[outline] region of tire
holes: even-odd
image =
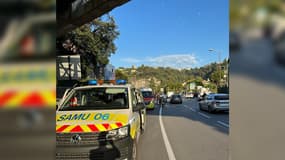
[[[140,130],[140,134],[143,135],[146,129],[146,121],[143,127],[142,120],[142,115],[140,115],[140,126],[141,124]]]
[[[199,110],[202,111],[203,111],[201,104],[199,102]]]
[[[136,139],[134,140],[133,141],[132,151],[132,155],[131,159],[133,160],[137,160],[137,143]]]
[[[214,111],[211,106],[208,106],[208,112],[210,113],[214,113]]]

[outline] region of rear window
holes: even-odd
[[[215,100],[229,100],[229,95],[217,95],[219,96],[215,96]]]
[[[181,98],[181,96],[179,95],[173,95],[173,98]]]
[[[150,91],[142,91],[142,94],[144,98],[153,98],[154,97],[152,92]]]

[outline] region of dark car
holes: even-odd
[[[177,94],[173,94],[175,95],[172,95],[170,99],[170,103],[175,104],[182,104],[182,99],[181,95]]]
[[[285,65],[285,30],[274,42],[274,57],[277,63]]]

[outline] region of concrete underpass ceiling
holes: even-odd
[[[131,0],[57,0],[57,5],[56,9],[57,13],[57,37],[59,37],[65,33],[72,30],[101,16],[115,8],[124,4]]]

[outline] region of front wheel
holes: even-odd
[[[201,110],[203,110],[201,104],[199,102],[199,110],[203,111]]]
[[[209,113],[213,113],[214,111],[214,109],[210,106],[208,106],[208,111]]]
[[[145,132],[146,128],[146,120],[143,120],[143,114],[141,114],[140,117],[140,128],[141,132],[139,133],[143,134]],[[154,108],[153,107],[153,109],[154,109]],[[145,117],[144,116],[144,118],[145,118]],[[143,123],[143,121],[144,121],[144,122]]]

